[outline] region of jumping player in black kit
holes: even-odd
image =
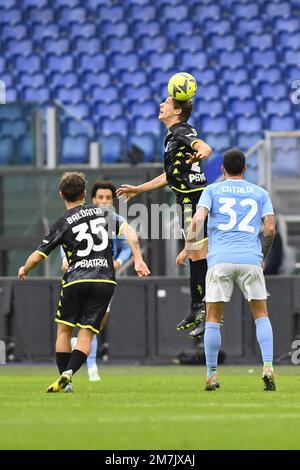
[[[106,313],[116,285],[113,261],[113,251],[112,232],[124,234],[131,248],[135,263],[135,269],[139,277],[147,276],[150,272],[143,260],[136,233],[125,221],[119,221],[118,215],[108,207],[98,207],[91,204],[85,204],[85,176],[81,173],[69,172],[64,174],[60,182],[60,195],[64,200],[67,210],[52,226],[49,233],[43,240],[38,249],[30,255],[24,266],[20,267],[18,275],[20,279],[24,280],[28,272],[35,267],[51,253],[57,246],[62,245],[68,258],[69,268],[63,276],[61,294],[55,320],[58,324],[56,347],[56,358],[60,376],[53,384],[48,387],[47,392],[61,392],[72,382],[72,377],[85,362],[90,352],[91,344],[94,334],[98,334],[104,327],[107,317]],[[79,329],[76,349],[71,350],[71,339],[73,330],[76,325]]]
[[[212,151],[208,144],[201,140],[194,128],[187,123],[192,111],[192,101],[179,101],[170,96],[160,105],[159,119],[164,123],[168,131],[165,141],[164,172],[152,180],[138,186],[122,185],[117,191],[117,197],[125,196],[130,199],[144,192],[155,190],[168,185],[176,195],[176,200],[181,209],[182,232],[186,234],[202,192],[207,183],[201,164],[202,160],[208,157]],[[203,302],[205,295],[205,280],[207,269],[206,257],[207,253],[207,235],[205,226],[202,239],[198,240],[198,248],[194,250],[189,260],[190,266],[190,277],[191,307],[183,319],[177,326],[177,330],[197,328],[190,333],[191,338],[201,336],[204,332],[204,324],[205,310]]]

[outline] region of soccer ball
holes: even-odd
[[[190,73],[181,72],[176,74],[171,77],[168,83],[168,91],[171,96],[175,99],[180,101],[184,101],[189,100],[194,96],[197,90],[197,84],[195,79]]]

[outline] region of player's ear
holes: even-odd
[[[60,198],[63,199],[64,199],[63,195],[61,191],[59,191]]]
[[[221,170],[224,177],[225,179],[226,177],[226,171],[223,164],[221,166]]]

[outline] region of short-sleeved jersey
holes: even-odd
[[[62,245],[64,250],[69,264],[69,268],[64,275],[62,283],[65,287],[71,283],[88,281],[97,282],[111,282],[115,283],[115,276],[113,264],[113,242],[112,238],[114,233],[118,235],[124,222],[113,210],[107,207],[98,207],[91,204],[87,205],[81,205],[66,211],[52,226],[49,233],[43,240],[37,250],[42,256],[47,257],[58,245]]]
[[[200,190],[208,184],[200,162],[197,162],[191,165],[186,163],[187,157],[187,153],[193,154],[194,150],[192,148],[193,143],[200,140],[195,129],[186,122],[181,122],[175,124],[169,128],[165,141],[164,166],[168,184],[173,191],[177,193],[188,193]]]
[[[210,185],[204,190],[198,205],[205,207],[209,210],[208,225],[208,266],[221,263],[231,263],[261,265],[263,256],[260,235],[260,231],[263,217],[268,214],[273,214],[273,207],[268,192],[262,188],[256,185],[241,179],[226,179],[225,181]]]

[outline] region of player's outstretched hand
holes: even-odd
[[[186,155],[190,158],[185,162],[188,164],[193,164],[193,163],[201,161],[203,159],[207,158],[208,155],[207,155],[200,151],[196,152],[192,153],[194,154],[186,153]]]
[[[127,200],[129,200],[134,197],[138,195],[140,191],[139,191],[137,186],[130,185],[126,184],[123,184],[121,187],[116,190],[117,199],[123,196],[125,196]]]
[[[24,266],[22,266],[19,268],[18,275],[19,279],[21,280],[25,280],[27,273],[24,268]]]
[[[148,267],[144,261],[140,261],[140,262],[135,263],[135,270],[137,273],[139,277],[145,277],[149,275],[150,273],[150,271]]]
[[[185,261],[188,256],[188,253],[186,249],[183,249],[179,254],[176,259],[176,265],[181,266],[179,265],[184,265],[186,264]]]

